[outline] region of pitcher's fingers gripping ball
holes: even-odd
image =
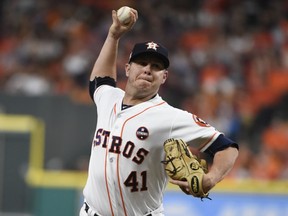
[[[201,198],[209,198],[208,193],[204,193],[202,185],[203,175],[208,171],[207,164],[205,160],[199,160],[196,156],[192,154],[187,144],[181,139],[169,139],[164,142],[164,150],[166,154],[165,160],[161,162],[165,164],[165,170],[168,176],[174,180],[187,181],[189,186],[189,193],[195,197]]]

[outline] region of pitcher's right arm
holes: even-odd
[[[117,77],[117,73],[116,68],[118,48],[119,41],[122,35],[132,29],[133,26],[136,22],[138,18],[138,13],[135,9],[131,9],[130,16],[131,14],[131,22],[126,25],[121,24],[117,16],[117,13],[114,9],[112,12],[112,20],[113,20],[112,24],[109,29],[107,37],[103,45],[99,55],[95,63],[90,76],[90,81],[92,81],[97,77],[105,77],[107,76],[112,78],[116,81]]]

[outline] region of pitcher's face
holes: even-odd
[[[133,89],[140,94],[155,95],[158,91],[160,87],[166,80],[168,75],[168,71],[164,68],[164,64],[160,59],[155,56],[147,55],[138,57],[129,64],[126,64],[126,75],[128,78],[127,85],[128,85],[126,89]]]

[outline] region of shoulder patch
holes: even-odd
[[[199,125],[201,127],[210,127],[210,125],[206,122],[197,116],[195,115],[193,115],[193,119],[197,125]]]

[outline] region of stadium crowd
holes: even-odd
[[[119,76],[118,85],[123,87],[125,82],[124,64],[134,43],[139,41],[154,40],[163,44],[170,50],[171,67],[169,69],[169,79],[160,92],[161,96],[174,105],[191,111],[238,142],[240,146],[240,157],[230,177],[236,178],[288,179],[288,11],[288,2],[279,0],[268,1],[256,0],[147,0],[143,1],[81,0],[5,0],[0,2],[0,90],[9,94],[23,94],[32,96],[65,94],[80,103],[91,104],[87,89],[88,85],[88,77],[98,52],[104,39],[111,20],[110,11],[124,5],[128,5],[137,9],[139,13],[139,20],[133,31],[126,35],[121,42],[119,56],[119,70],[123,72],[123,77]]]

